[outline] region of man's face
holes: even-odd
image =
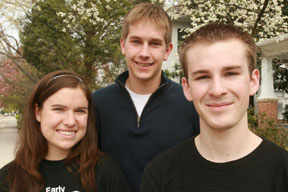
[[[148,81],[153,82],[159,80],[161,76],[161,70],[162,62],[167,60],[170,53],[172,49],[172,44],[166,46],[164,38],[165,30],[161,27],[157,26],[155,23],[147,21],[140,21],[130,26],[128,35],[126,39],[121,38],[121,46],[122,52],[126,57],[126,61],[128,66],[129,72],[129,81],[147,82]]]
[[[248,69],[248,63],[246,54],[246,46],[240,40],[233,39],[232,39],[209,44],[198,43],[192,46],[186,53],[188,74],[188,80],[185,78],[182,79],[184,93],[188,101],[193,101],[198,113],[199,112],[201,129],[205,127],[212,129],[223,130],[247,124],[247,109],[249,102],[249,96],[253,95],[257,92],[259,85],[259,71],[255,69],[252,73],[251,78]]]

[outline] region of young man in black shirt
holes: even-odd
[[[288,191],[288,152],[265,139],[258,136],[248,129],[247,110],[250,96],[255,94],[259,87],[259,71],[255,69],[256,61],[256,45],[249,34],[232,25],[212,23],[199,29],[186,39],[180,50],[180,58],[185,76],[182,80],[184,93],[188,101],[193,101],[200,118],[200,134],[195,137],[191,138],[156,157],[145,169],[141,185],[141,192],[168,192],[207,191],[211,192],[228,191],[246,192],[251,191],[277,191],[281,192]]]

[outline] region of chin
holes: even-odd
[[[210,126],[217,130],[221,131],[222,130],[223,131],[228,130],[236,126],[234,125],[236,124],[228,123],[220,123],[222,124],[218,123],[216,124],[212,124],[214,125]]]

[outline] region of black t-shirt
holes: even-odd
[[[76,177],[70,172],[66,169],[65,165],[64,160],[57,161],[53,161],[43,160],[40,165],[39,170],[42,175],[44,179],[45,185],[43,192],[83,192],[81,184],[80,179]],[[123,175],[120,169],[116,163],[110,159],[106,157],[100,157],[95,169],[97,192],[126,192],[130,190]],[[9,167],[9,163],[7,166],[3,167],[0,171],[0,186],[7,173]],[[2,188],[0,187],[0,192],[7,192]]]
[[[224,163],[215,163],[207,160],[201,156],[196,147],[194,142],[194,138],[192,138],[163,153],[150,162],[145,169],[141,185],[141,192],[186,192],[190,191],[213,192],[253,192],[270,192],[274,191],[281,192],[288,192],[288,152],[272,143],[264,139],[260,145],[251,153],[244,157],[237,160]]]

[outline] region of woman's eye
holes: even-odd
[[[87,113],[87,110],[82,109],[79,109],[75,111],[78,113],[85,114]]]
[[[57,111],[64,111],[64,109],[62,108],[55,108],[52,110]]]

